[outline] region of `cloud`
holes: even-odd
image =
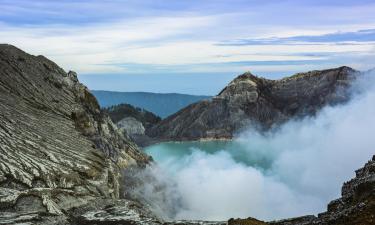
[[[217,45],[225,46],[232,45],[236,46],[253,45],[300,45],[298,44],[305,45],[315,45],[319,43],[330,43],[339,44],[346,43],[351,45],[355,45],[357,43],[362,43],[375,42],[375,29],[370,29],[366,30],[361,30],[354,32],[341,32],[325,34],[321,35],[299,36],[294,36],[283,38],[278,38],[276,37],[272,38],[250,39],[244,39],[229,41],[225,41]]]
[[[221,72],[240,73],[250,69],[256,73],[274,72],[278,69],[284,73],[307,69],[320,69],[324,66],[338,66],[344,63],[361,66],[361,61],[354,58],[343,61],[339,57],[351,55],[350,52],[369,53],[375,47],[372,37],[375,20],[373,13],[375,5],[365,1],[339,2],[291,1],[282,2],[278,1],[243,0],[227,1],[219,0],[197,1],[153,1],[149,0],[135,1],[90,1],[86,0],[72,1],[50,1],[2,0],[0,6],[0,42],[13,44],[33,54],[42,54],[50,58],[67,70],[74,70],[81,74],[108,74],[198,73],[217,73]],[[301,55],[307,52],[312,54],[316,52],[325,53],[325,56]],[[337,42],[328,42],[332,39],[341,40]],[[358,41],[345,41],[353,39]]]
[[[137,49],[151,48],[167,41],[171,38],[178,38],[191,33],[191,30],[201,28],[213,23],[215,19],[211,17],[181,17],[157,17],[136,19],[127,21],[119,21],[108,24],[106,23],[93,24],[82,27],[79,25],[51,25],[47,26],[31,25],[20,27],[15,27],[4,24],[0,24],[1,42],[13,44],[25,50],[34,54],[42,54],[47,56],[59,63],[65,68],[72,68],[81,72],[102,73],[125,72],[124,68],[114,66],[102,65],[111,62],[115,62],[119,60],[133,62],[132,57],[128,52],[137,52]]]

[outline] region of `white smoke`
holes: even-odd
[[[355,84],[355,90],[351,101],[344,105],[324,108],[316,117],[295,121],[290,121],[278,129],[264,134],[260,134],[252,130],[243,133],[233,141],[242,146],[246,153],[254,159],[269,161],[269,168],[263,169],[259,167],[246,165],[235,160],[229,151],[219,151],[209,154],[199,149],[195,149],[192,153],[180,158],[172,157],[158,164],[168,178],[164,183],[173,184],[171,188],[167,187],[168,191],[163,192],[178,197],[178,205],[173,206],[173,219],[227,220],[232,217],[254,217],[265,220],[271,220],[318,213],[326,210],[326,206],[329,201],[339,197],[342,184],[354,176],[354,171],[359,168],[375,154],[375,95],[374,80],[370,73]],[[147,189],[154,184],[148,183],[141,189]],[[156,201],[150,204],[159,205],[164,203]],[[150,196],[144,195],[148,199],[154,198],[150,192]],[[157,171],[157,177],[163,172]]]

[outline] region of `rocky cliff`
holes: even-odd
[[[113,122],[117,123],[121,121],[123,119],[127,117],[131,117],[142,123],[142,124],[145,128],[149,128],[161,121],[161,118],[153,113],[144,109],[137,107],[135,107],[129,104],[118,104],[120,105],[116,105],[105,108],[103,108],[103,111],[109,115]]]
[[[152,139],[145,135],[145,130],[150,128],[157,124],[157,123],[161,121],[160,117],[144,109],[138,108],[140,107],[135,107],[129,104],[121,104],[102,109],[104,112],[109,115],[113,122],[117,123],[116,124],[125,135],[129,136],[134,142],[140,146],[143,146],[152,143]]]
[[[305,225],[320,224],[324,225],[329,224],[352,225],[370,225],[375,224],[375,154],[372,159],[362,168],[357,170],[355,178],[345,183],[342,187],[342,197],[329,203],[326,212],[322,213],[317,216],[308,216],[280,221],[272,222],[269,224],[276,225]]]
[[[251,126],[261,129],[267,129],[276,124],[279,124],[291,118],[301,117],[307,115],[313,115],[324,106],[328,104],[334,104],[348,100],[349,95],[347,91],[350,84],[358,72],[348,67],[340,67],[340,68],[318,71],[313,71],[305,73],[301,73],[279,80],[270,80],[258,77],[250,73],[246,73],[239,76],[235,79],[216,96],[211,100],[204,100],[188,106],[175,114],[165,119],[154,127],[146,131],[148,135],[160,140],[190,140],[218,138],[231,138],[243,128]]]
[[[78,207],[98,198],[118,199],[120,189],[119,180],[121,168],[132,166],[141,166],[148,162],[150,158],[138,151],[138,147],[121,134],[109,118],[102,113],[96,100],[86,87],[78,82],[77,75],[73,72],[66,72],[51,61],[42,56],[32,56],[10,45],[0,45],[0,212],[0,221],[5,218],[5,224],[31,217],[30,213],[53,215],[64,215],[67,210]]]
[[[371,225],[375,224],[375,154],[372,159],[365,164],[363,168],[357,169],[355,178],[354,178],[347,182],[342,187],[342,197],[330,202],[327,207],[327,211],[316,216],[312,215],[302,216],[301,217],[269,222],[263,222],[252,218],[242,219],[231,219],[228,221],[228,225],[301,225]]]

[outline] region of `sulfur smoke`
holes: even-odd
[[[189,154],[179,158],[173,157],[168,158],[144,171],[143,176],[154,177],[152,182],[144,183],[133,190],[133,196],[137,196],[151,205],[159,215],[165,219],[183,219],[226,220],[233,217],[254,217],[265,220],[271,220],[324,212],[329,201],[339,197],[342,184],[354,176],[354,171],[362,166],[375,152],[375,89],[373,73],[369,72],[361,76],[354,85],[351,99],[347,104],[324,107],[317,116],[291,121],[266,133],[259,134],[256,130],[250,129],[240,134],[233,142],[240,146],[242,157],[250,157],[262,162],[267,162],[267,166],[248,165],[237,160],[232,156],[236,149],[217,151],[209,153],[201,149],[195,149]]]

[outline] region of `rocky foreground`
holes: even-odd
[[[39,221],[34,224],[41,224],[40,219],[46,216],[59,216],[65,218],[67,211],[87,204],[98,199],[118,199],[120,195],[120,173],[122,169],[132,166],[141,167],[150,161],[149,157],[140,152],[137,146],[128,139],[112,122],[109,117],[102,113],[96,100],[86,87],[79,83],[76,74],[72,72],[66,73],[53,62],[42,56],[32,56],[12,46],[6,45],[0,45],[0,212],[0,224],[9,224],[25,221]],[[46,224],[54,224],[54,219],[48,222],[48,218]]]
[[[354,179],[344,184],[341,198],[330,203],[327,212],[318,215],[267,223],[253,219],[232,219],[227,222],[187,221],[166,222],[159,218],[144,204],[126,199],[120,199],[120,193],[129,187],[130,180],[122,180],[121,172],[125,169],[141,169],[150,162],[150,158],[140,152],[137,146],[129,139],[127,135],[110,120],[108,116],[100,111],[98,103],[85,86],[79,83],[75,72],[67,73],[54,63],[42,56],[32,56],[10,45],[0,45],[0,224],[76,225],[83,224],[119,225],[132,224],[265,224],[295,225],[320,224],[375,224],[375,157],[361,169],[357,171]],[[264,102],[266,98],[258,88],[262,87],[259,82],[268,82],[248,74],[237,78],[238,87],[244,87],[247,101]],[[324,72],[328,80],[338,78],[333,84],[339,87],[347,85],[348,75],[351,69],[345,67]],[[242,97],[228,97],[227,92],[242,93],[242,89],[227,87],[212,104],[222,102],[237,104],[242,101]],[[306,106],[313,104],[312,112],[317,107],[327,103],[321,98],[307,99],[305,104],[302,97],[295,96],[295,101]],[[329,86],[322,85],[326,98],[341,102],[345,97],[330,91]],[[327,84],[316,77],[314,72],[309,75],[314,88],[320,84]],[[292,104],[279,112],[302,113]],[[253,83],[248,84],[247,78],[256,79],[256,90]],[[265,121],[275,116],[267,114]],[[272,88],[268,91],[278,92]],[[291,103],[284,100],[283,104]],[[298,80],[298,76],[291,78]],[[285,117],[278,114],[281,119]]]
[[[349,100],[348,88],[359,72],[347,67],[340,67],[340,68],[318,71],[313,71],[305,73],[301,73],[279,80],[270,80],[258,77],[248,72],[239,76],[235,79],[216,96],[210,100],[205,100],[192,104],[176,113],[163,120],[151,129],[146,130],[147,135],[157,140],[162,141],[201,140],[202,139],[230,139],[244,128],[253,127],[260,129],[267,129],[293,118],[313,115],[323,107],[330,104],[335,104]]]

